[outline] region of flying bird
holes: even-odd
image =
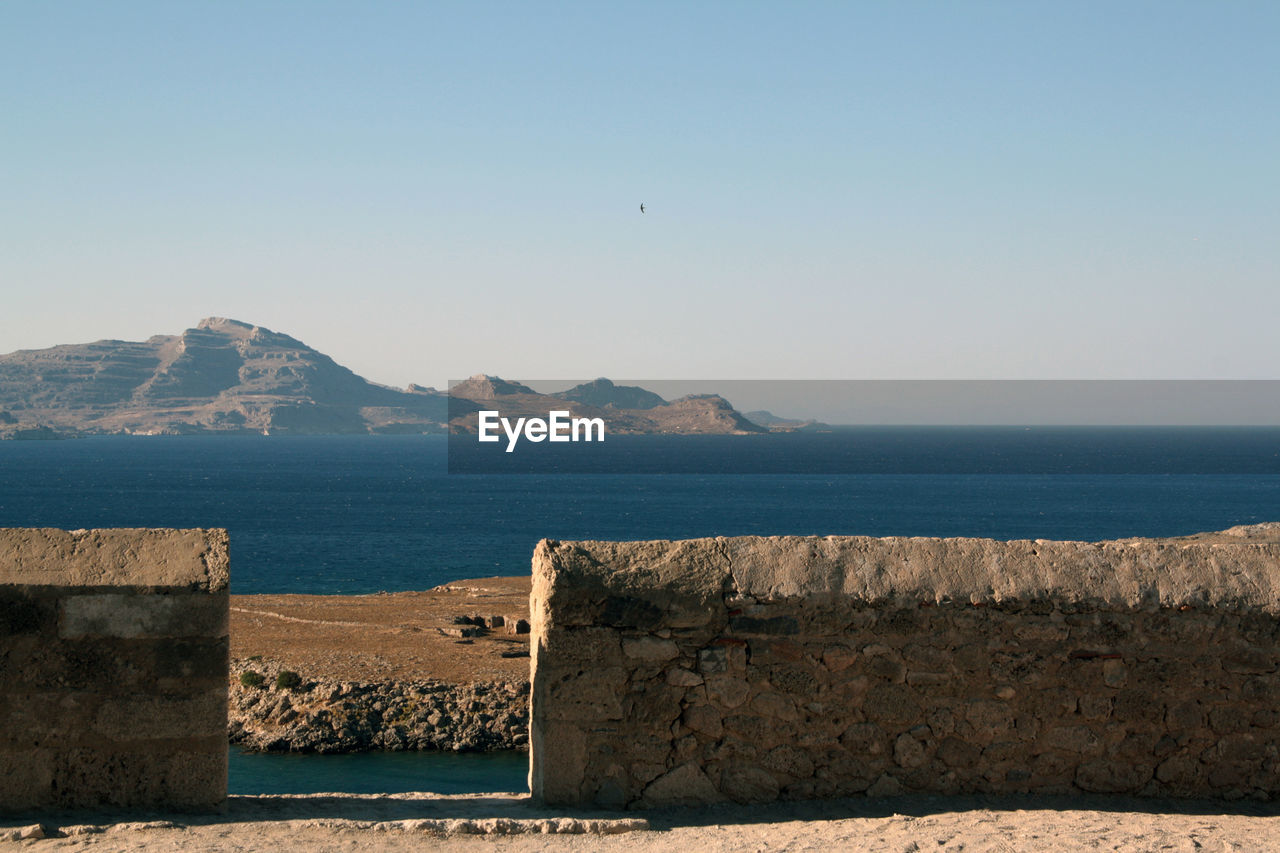
[[[643,214],[645,211],[645,206],[642,202],[640,205],[640,212]]]

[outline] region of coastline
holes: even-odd
[[[228,710],[228,737],[231,744],[253,751],[330,754],[376,750],[398,751],[431,750],[463,752],[528,748],[528,681],[496,682],[482,681],[454,683],[436,680],[380,681],[342,681],[300,673],[301,684],[293,689],[277,687],[274,681],[286,668],[276,661],[263,660],[255,662],[233,661]],[[254,688],[240,683],[239,673],[251,670],[264,674],[265,683]]]
[[[421,592],[348,596],[273,595],[233,595],[231,603],[228,738],[232,744],[254,751],[326,753],[427,750],[464,751],[527,749],[529,674],[527,622],[529,577],[462,580]]]

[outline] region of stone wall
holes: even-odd
[[[227,779],[228,545],[225,530],[112,530],[0,529],[0,768],[0,808],[7,811],[108,806],[213,809],[225,802]]]
[[[1280,523],[1175,539],[1080,542],[844,537],[731,538],[665,542],[541,542],[533,560],[532,793],[545,804],[626,807],[924,792],[1080,793],[1269,798],[1280,792]]]

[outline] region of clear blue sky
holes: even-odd
[[[0,351],[180,331],[208,315],[231,316],[295,335],[377,382],[434,384],[480,371],[516,377],[935,378],[1276,378],[1280,343],[1280,4],[1272,2],[415,3],[9,2],[0,4]]]

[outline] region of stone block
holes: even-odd
[[[849,647],[838,645],[825,647],[822,654],[822,660],[825,666],[833,673],[842,672],[850,667],[857,659],[857,652]]]
[[[679,654],[679,647],[672,640],[646,636],[622,639],[622,650],[625,657],[647,662],[661,662],[676,658]]]
[[[780,738],[791,735],[791,727],[785,723],[752,714],[732,714],[723,718],[723,725],[726,730],[735,734],[748,742],[763,748],[770,746]]]
[[[684,709],[680,720],[689,729],[716,739],[720,738],[724,732],[721,713],[714,707],[707,705],[693,705]]]
[[[809,778],[813,773],[814,769],[814,763],[805,752],[790,745],[783,745],[774,748],[761,757],[760,763],[763,768],[777,774],[797,779]]]
[[[599,617],[599,624],[606,627],[622,629],[645,629],[663,623],[663,610],[658,604],[645,598],[616,595],[610,595],[604,600]]]
[[[1128,677],[1128,671],[1125,664],[1122,660],[1114,659],[1103,661],[1102,674],[1103,683],[1107,686],[1113,688],[1118,688],[1122,687],[1127,683]]]
[[[772,635],[785,636],[794,635],[799,632],[799,623],[796,618],[789,616],[758,617],[741,614],[729,616],[729,629],[737,634],[756,635]]]
[[[1126,762],[1101,760],[1086,762],[1080,766],[1076,773],[1075,784],[1083,790],[1092,793],[1137,793],[1153,777],[1153,767],[1149,764],[1138,764]]]
[[[867,658],[864,664],[864,671],[874,678],[900,684],[905,681],[907,669],[903,662],[889,653]]]
[[[729,660],[728,649],[723,647],[701,649],[698,653],[698,670],[705,675],[727,672],[729,667],[728,658]]]
[[[611,628],[573,627],[557,628],[543,632],[540,639],[544,654],[558,666],[563,667],[586,665],[619,666],[623,664],[620,634]]]
[[[805,660],[807,654],[803,645],[787,638],[761,639],[754,640],[749,644],[750,652],[750,662],[754,665],[764,665],[778,663],[796,663]]]
[[[647,728],[666,730],[681,714],[681,702],[687,693],[684,688],[670,685],[663,681],[655,681],[641,685],[633,683],[632,688],[622,699],[622,718],[628,720],[644,720]]]
[[[977,700],[969,703],[965,709],[965,719],[979,738],[990,739],[1010,730],[1013,723],[1013,712],[1007,702],[995,700]]]
[[[867,796],[876,798],[898,796],[905,793],[902,783],[896,778],[886,773],[882,775],[866,789]]]
[[[723,673],[727,672],[740,673],[746,670],[748,659],[747,643],[737,638],[717,638],[709,647],[698,650],[698,670],[704,674]]]
[[[955,648],[944,645],[940,646],[924,643],[909,643],[901,650],[903,659],[917,669],[939,671],[945,672],[954,664]]]
[[[56,599],[48,595],[41,595],[19,589],[0,587],[0,638],[9,638],[21,635],[31,635],[47,637],[53,635],[57,628],[57,616]]]
[[[164,529],[113,529],[68,531],[49,528],[0,528],[0,585],[43,586],[65,589],[77,587],[149,587],[210,593],[226,591],[229,581],[228,541],[225,529],[168,530]]]
[[[442,635],[457,638],[472,638],[484,635],[487,631],[483,627],[467,624],[442,627],[437,629]]]
[[[646,806],[659,806],[702,805],[724,801],[726,799],[698,765],[694,762],[688,762],[673,769],[653,781],[644,790],[643,799]]]
[[[859,723],[851,726],[842,733],[839,739],[840,743],[853,755],[863,755],[878,756],[886,754],[888,741],[886,733],[883,729],[873,723]]]
[[[736,708],[746,701],[751,691],[750,685],[746,680],[725,674],[707,675],[704,682],[708,697],[712,702],[723,708],[730,709]]]
[[[1078,702],[1078,709],[1080,717],[1089,721],[1107,720],[1111,715],[1116,703],[1116,699],[1110,695],[1094,694],[1086,694],[1079,697]]]
[[[666,676],[667,683],[674,686],[685,687],[692,687],[700,685],[704,682],[703,677],[687,669],[680,667],[676,667],[667,671]]]
[[[59,753],[52,745],[39,748],[32,748],[25,744],[15,748],[0,743],[0,812],[28,811],[56,804],[56,792],[54,786],[54,769]]]
[[[966,768],[974,766],[982,755],[983,751],[980,747],[956,737],[948,737],[943,739],[939,745],[936,753],[938,758],[949,767],[958,768]]]
[[[763,716],[782,720],[797,721],[801,718],[794,698],[776,693],[762,693],[757,695],[750,701],[749,706],[751,710]]]
[[[769,681],[781,691],[801,697],[811,697],[817,694],[820,682],[810,667],[799,665],[775,665],[769,669]]]
[[[1192,732],[1200,728],[1205,724],[1206,716],[1206,709],[1200,702],[1193,699],[1175,703],[1168,706],[1165,713],[1165,721],[1171,733],[1178,734]]]
[[[597,670],[584,670],[572,669],[556,673],[547,673],[546,690],[546,719],[573,720],[622,720],[623,685],[627,682],[627,672],[621,667],[604,667]]]
[[[1275,650],[1268,650],[1253,648],[1244,648],[1235,650],[1223,656],[1221,662],[1222,669],[1227,672],[1241,674],[1263,674],[1276,672],[1277,666],[1277,654]]]
[[[923,745],[909,734],[904,733],[895,740],[894,747],[894,759],[896,764],[901,767],[910,769],[920,767],[925,763],[926,757]]]
[[[905,681],[910,687],[925,688],[935,688],[953,683],[954,679],[946,673],[911,671],[906,673]],[[1009,696],[1000,698],[1012,698],[1012,691]]]
[[[1185,755],[1173,755],[1161,762],[1154,773],[1159,781],[1176,785],[1186,785],[1195,781],[1201,765],[1196,759]]]
[[[227,753],[224,734],[218,741],[219,749],[210,749],[207,743],[192,749],[169,747],[163,750],[98,747],[82,747],[58,751],[51,761],[53,799],[50,805],[73,809],[112,807],[162,806],[193,811],[218,810],[226,800]]]
[[[57,743],[74,743],[88,728],[101,700],[97,694],[80,691],[67,691],[21,692],[10,690],[0,693],[0,748],[14,750],[25,748],[48,748]]]
[[[129,639],[150,638],[222,637],[228,632],[228,603],[224,595],[97,593],[70,595],[62,599],[58,634],[64,639],[98,638],[105,637]]]
[[[225,678],[229,664],[229,640],[224,636],[215,638],[198,638],[164,641],[150,644],[149,648],[153,656],[153,672],[157,678],[171,678],[187,680],[210,678]]]
[[[590,803],[584,801],[584,785],[587,773],[587,735],[580,726],[549,716],[531,729],[530,786],[536,800],[545,806],[581,805]]]
[[[739,803],[765,803],[777,800],[780,792],[780,786],[774,775],[753,765],[734,765],[721,772],[720,790],[731,799]]]
[[[227,691],[224,687],[201,696],[177,698],[157,696],[140,696],[121,698],[105,698],[98,706],[91,724],[92,732],[119,743],[159,739],[182,739],[196,737],[216,736],[225,732],[227,717]]]
[[[1050,729],[1044,734],[1043,741],[1048,747],[1063,751],[1087,755],[1096,755],[1101,754],[1104,748],[1104,743],[1097,733],[1090,728],[1083,726],[1062,726]]]
[[[910,688],[904,685],[891,684],[875,686],[869,689],[864,700],[863,710],[867,717],[873,721],[905,726],[921,718],[922,710],[918,695]]]

